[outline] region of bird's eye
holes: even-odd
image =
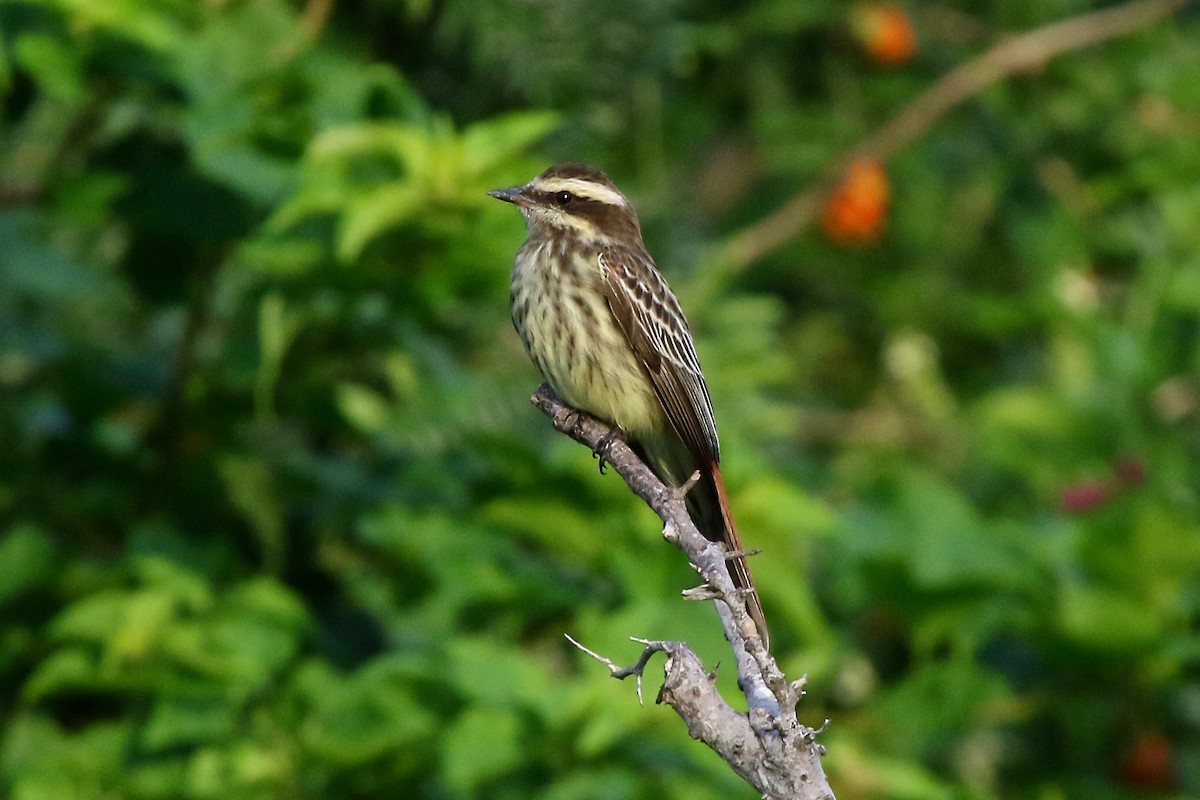
[[[554,202],[560,206],[565,206],[571,203],[574,199],[574,195],[568,191],[559,191],[554,196]]]

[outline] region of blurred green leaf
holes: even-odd
[[[1111,590],[1068,584],[1061,594],[1059,613],[1060,623],[1068,637],[1079,644],[1102,651],[1115,650],[1142,650],[1162,636],[1162,628],[1152,609],[1133,598]]]
[[[9,529],[0,540],[0,605],[11,602],[23,593],[41,585],[52,578],[56,561],[54,547],[50,539],[43,531],[32,525],[17,525]]]
[[[302,728],[304,744],[312,755],[342,766],[363,764],[382,757],[403,758],[406,762],[426,758],[435,739],[437,718],[417,703],[403,669],[396,670],[397,664],[382,659],[341,680],[331,675],[322,676],[320,691],[310,695],[314,705]]]
[[[498,709],[478,708],[463,713],[449,726],[441,740],[441,751],[447,784],[455,791],[471,793],[479,791],[487,781],[497,778],[521,763],[520,725],[513,712]]]
[[[20,67],[33,75],[52,98],[69,103],[79,102],[85,91],[82,66],[75,51],[65,43],[50,35],[28,33],[18,38],[13,48],[15,60]]]

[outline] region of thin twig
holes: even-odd
[[[601,655],[585,646],[568,634],[564,634],[565,638],[578,649],[609,668],[612,677],[622,680],[632,675],[636,677],[636,692],[640,704],[644,705],[642,690],[642,681],[645,668],[651,658],[655,653],[667,651],[669,647],[668,643],[643,639],[636,637],[630,637],[631,641],[645,645],[642,654],[634,664],[626,667],[620,667],[610,659]]]
[[[717,254],[716,261],[731,271],[740,271],[804,231],[817,218],[830,187],[855,158],[868,158],[884,161],[914,142],[948,111],[1007,76],[1039,67],[1054,57],[1143,29],[1197,0],[1136,0],[1125,4],[1067,19],[1006,39],[974,59],[950,71],[863,140],[844,151],[816,181],[764,219],[733,235]]]

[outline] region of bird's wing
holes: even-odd
[[[711,401],[688,326],[676,298],[648,255],[641,248],[609,247],[600,251],[599,260],[608,304],[636,355],[647,371],[669,420],[686,447],[701,464],[719,461],[718,437]]]

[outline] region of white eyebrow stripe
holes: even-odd
[[[625,207],[629,206],[628,200],[618,191],[596,182],[588,180],[575,178],[553,178],[538,182],[536,189],[552,193],[562,191],[567,191],[579,197],[615,206]]]

